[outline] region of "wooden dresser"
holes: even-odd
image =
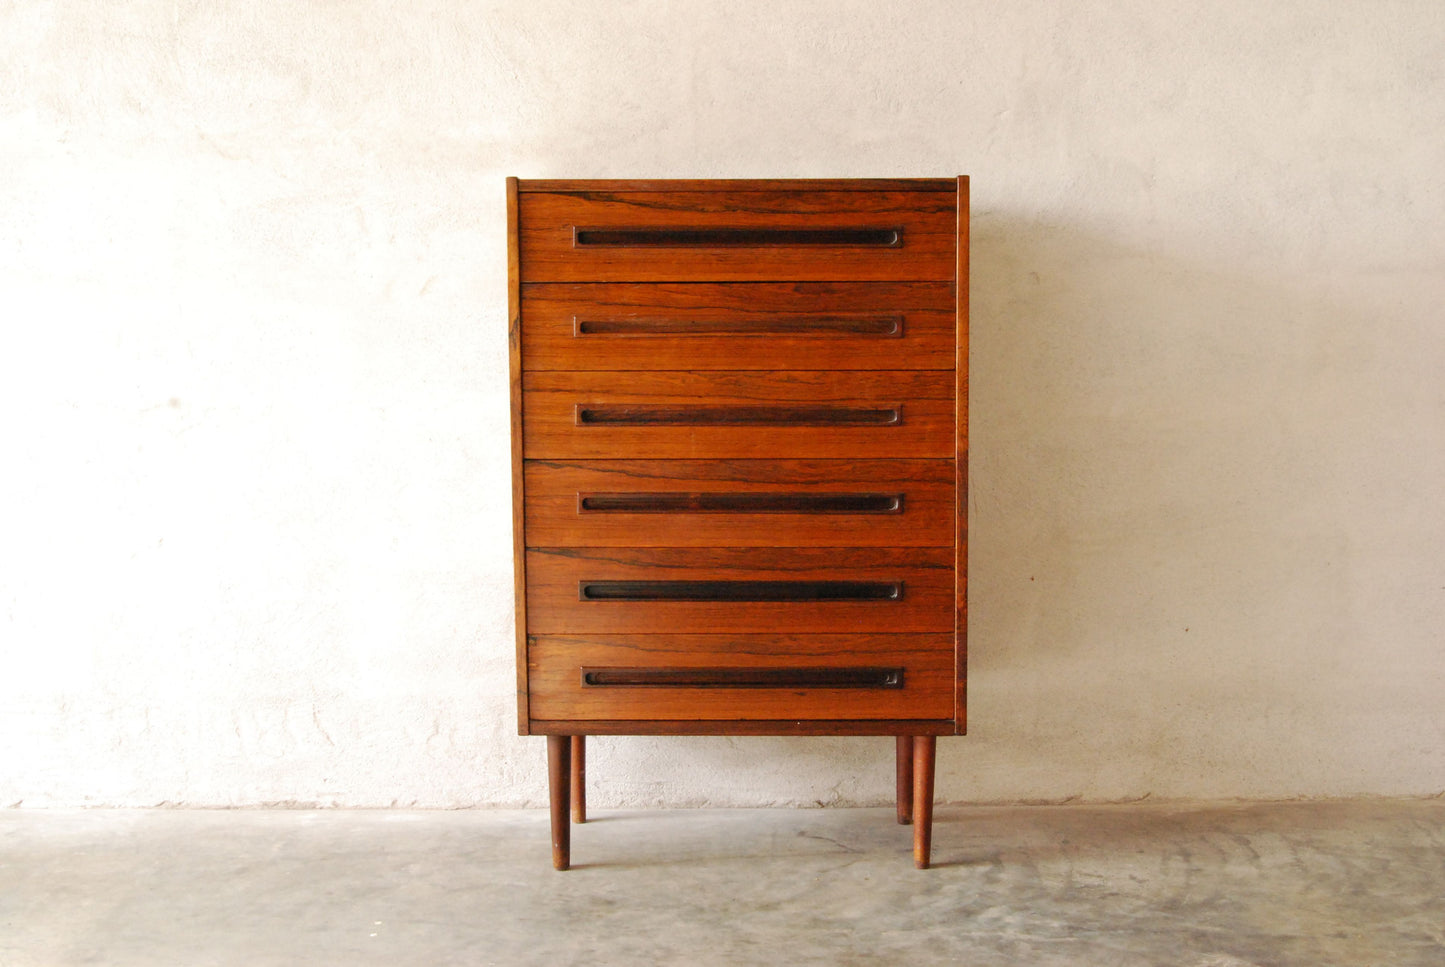
[[[548,737],[554,866],[568,868],[571,819],[583,822],[585,735],[895,735],[899,822],[913,822],[915,864],[929,864],[936,736],[963,732],[965,719],[968,181],[960,179],[744,181],[507,181],[519,729]]]

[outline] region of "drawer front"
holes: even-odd
[[[762,635],[533,636],[527,641],[532,718],[540,720],[614,720],[949,719],[953,714],[954,686],[953,638],[950,634]]]
[[[517,211],[522,282],[552,282],[924,280],[947,281],[954,279],[958,194],[953,191],[829,191],[761,190],[729,191],[522,193]]]
[[[927,283],[669,284],[535,284],[522,287],[522,355],[525,370],[624,370],[953,369],[955,365],[955,300],[952,282]]]
[[[954,542],[955,466],[953,460],[796,460],[762,461],[631,460],[612,462],[526,461],[526,543],[532,547],[952,546]]]
[[[813,632],[822,633],[952,632],[955,626],[953,548],[697,548],[693,549],[541,548],[526,553],[527,627],[532,634],[645,634]]]
[[[524,455],[529,459],[690,458],[949,458],[955,455],[954,375],[942,372],[791,372],[527,373],[523,380]]]

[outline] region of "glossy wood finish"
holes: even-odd
[[[519,227],[520,253],[530,282],[754,281],[888,281],[951,280],[956,267],[956,209],[953,195],[934,191],[835,192],[802,190],[718,190],[701,192],[633,192],[535,193],[528,196]],[[870,230],[897,231],[898,244],[881,246],[870,241],[846,244],[789,243],[767,231],[813,232]],[[646,230],[696,233],[695,244],[578,245],[578,235]],[[709,237],[717,231],[766,233],[751,245],[724,244]]]
[[[533,461],[526,463],[526,529],[533,547],[884,546],[954,546],[955,472],[951,460],[787,460]],[[899,498],[897,509],[889,512],[835,512],[805,507],[764,511],[702,506],[705,495],[742,497],[779,494],[800,496],[852,494],[890,495]],[[667,513],[619,510],[596,512],[581,506],[585,496],[602,494],[623,496],[651,494],[698,498],[699,506]]]
[[[700,191],[767,191],[784,192],[855,191],[866,192],[889,191],[921,191],[956,192],[958,182],[967,182],[966,176],[958,179],[903,178],[897,179],[632,179],[625,180],[589,179],[556,180],[532,179],[521,182],[521,192],[532,192],[587,194],[597,192],[623,193],[634,192],[642,193]]]
[[[896,738],[896,790],[897,820],[899,824],[906,825],[912,823],[913,801],[912,793],[913,775],[913,736],[899,734]]]
[[[530,645],[533,712],[538,719],[581,722],[650,717],[680,722],[693,720],[854,719],[948,718],[953,703],[951,634],[781,634],[766,632],[749,634],[533,635]],[[740,684],[703,687],[684,685],[589,687],[585,681],[585,669],[733,670],[734,671],[803,669],[902,669],[898,687],[812,687],[789,683],[770,688]]]
[[[624,454],[633,459],[738,459],[891,457],[952,459],[956,451],[953,374],[929,372],[789,372],[654,372],[629,374],[625,381],[610,373],[528,373],[523,379],[525,454],[530,459],[615,459]],[[628,423],[582,418],[582,412],[610,409],[618,414],[629,407],[645,413]],[[896,417],[873,416],[849,418],[848,413],[898,412]]]
[[[654,718],[640,719],[612,719],[581,722],[574,720],[550,720],[535,718],[531,723],[531,733],[537,735],[573,735],[584,725],[589,735],[710,736],[888,736],[930,734],[935,736],[957,734],[953,719],[706,719],[671,720]]]
[[[570,861],[555,825],[566,802],[585,820],[585,734],[728,735],[894,735],[900,818],[914,821],[915,861],[928,865],[935,736],[961,731],[965,704],[967,377],[967,179],[508,182],[508,196],[520,731],[549,736],[549,780],[559,869]]]
[[[956,252],[957,306],[956,313],[957,353],[955,370],[957,446],[955,464],[956,481],[955,548],[956,601],[955,650],[956,678],[954,717],[960,734],[967,734],[967,675],[968,493],[969,417],[969,349],[970,209],[969,178],[960,175],[957,179],[957,248]]]
[[[913,738],[913,820],[914,832],[913,853],[916,869],[927,869],[930,864],[936,749],[936,740],[934,735],[918,735]]]
[[[506,207],[509,243],[508,250],[508,332],[509,358],[511,473],[513,495],[512,519],[515,615],[526,615],[525,547],[524,452],[522,377],[524,369],[522,318],[521,275],[518,248],[514,241],[517,235],[519,182],[514,176],[506,179]],[[526,633],[524,621],[518,620],[516,624],[516,654],[518,721],[519,732],[524,735],[529,733]]]
[[[547,748],[549,787],[549,806],[553,864],[555,869],[561,871],[568,870],[570,863],[570,830],[569,817],[571,774],[571,737],[566,735],[548,735]]]
[[[571,817],[574,824],[582,824],[586,822],[586,737],[582,735],[572,735],[570,743],[570,789]]]
[[[955,296],[952,282],[907,282],[903,283],[617,284],[528,284],[520,293],[528,324],[523,334],[523,357],[527,371],[635,371],[712,369],[751,370],[953,369],[955,365]]]
[[[643,634],[811,632],[829,633],[954,632],[954,580],[951,548],[697,548],[547,548],[527,551],[528,604],[527,625],[532,634],[602,633]],[[581,584],[591,581],[721,581],[749,582],[801,581],[902,582],[901,595],[866,599],[716,600],[668,600],[586,599],[580,593]]]

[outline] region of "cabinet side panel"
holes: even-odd
[[[957,470],[956,611],[956,701],[955,718],[958,734],[966,734],[967,682],[967,611],[968,529],[969,379],[969,181],[967,176],[959,176],[958,184],[957,268],[955,278],[957,306],[957,334],[956,393],[958,446],[956,464]]]
[[[506,184],[508,263],[508,295],[510,391],[510,418],[512,473],[512,523],[514,554],[514,576],[518,721],[519,734],[530,733],[528,704],[525,559],[522,394],[522,354],[518,178],[508,176]]]

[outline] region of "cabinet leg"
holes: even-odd
[[[914,831],[914,861],[917,868],[926,869],[930,866],[931,834],[933,808],[936,738],[931,735],[913,737],[913,809]]]
[[[585,780],[586,768],[585,763],[586,735],[576,735],[571,737],[571,772],[570,789],[572,822],[579,824],[586,823],[586,789]]]
[[[571,736],[548,735],[547,742],[550,818],[553,863],[556,870],[568,870],[570,863],[570,826],[568,821],[569,793],[571,766]]]
[[[913,740],[911,736],[899,735],[896,739],[896,787],[897,823],[906,825],[912,822],[913,802]]]

